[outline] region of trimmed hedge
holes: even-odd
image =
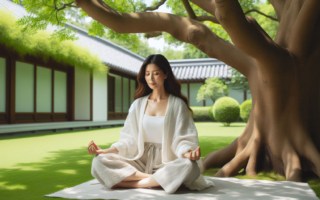
[[[199,107],[195,106],[190,108],[192,109],[194,114],[193,119],[193,120],[197,122],[202,121],[212,121],[214,120],[209,117],[209,111],[211,107],[212,109],[212,106]]]
[[[252,99],[249,99],[245,101],[241,104],[240,109],[240,116],[243,121],[246,122],[248,121],[250,115],[252,104]]]
[[[238,101],[233,98],[229,97],[222,97],[218,99],[213,106],[213,114],[214,118],[219,122],[221,122],[225,125],[223,126],[228,126],[233,122],[238,121],[240,114],[240,106],[238,102]]]

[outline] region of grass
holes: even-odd
[[[113,143],[117,141],[121,127],[113,128],[70,132],[31,136],[16,138],[0,139],[0,199],[12,200],[23,199],[29,200],[45,199],[43,195],[52,193],[62,189],[76,185],[87,181],[93,179],[90,172],[91,166],[92,155],[87,154],[86,146],[93,139],[97,145],[103,148],[107,148]],[[237,136],[241,134],[245,126],[245,123],[235,123],[228,127],[223,127],[222,124],[210,122],[202,123],[196,123],[199,134],[199,139],[202,152],[202,156],[219,149],[231,143]],[[275,180],[285,180],[285,177],[272,173],[261,173],[254,179]],[[319,179],[312,179],[307,182],[316,193],[320,198],[320,183]],[[204,175],[213,176],[219,169],[214,168],[206,171]],[[244,176],[237,176],[237,178],[251,179],[250,177]]]

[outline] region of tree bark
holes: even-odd
[[[216,175],[225,177],[234,176],[242,169],[250,176],[254,176],[261,171],[273,171],[285,175],[287,180],[296,181],[301,181],[303,172],[312,171],[320,178],[320,69],[319,65],[320,59],[320,0],[270,0],[277,14],[277,18],[280,22],[278,31],[274,42],[252,17],[245,16],[238,1],[230,0],[191,0],[197,5],[214,16],[230,36],[234,45],[228,43],[216,36],[213,32],[200,22],[184,17],[163,13],[118,13],[100,0],[77,0],[76,4],[97,21],[119,33],[141,33],[157,31],[167,32],[180,41],[191,43],[210,57],[219,59],[242,73],[248,80],[252,98],[252,109],[247,125],[243,133],[233,142],[229,146],[207,155],[204,160],[205,169],[212,167],[223,167]]]

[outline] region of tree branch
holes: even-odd
[[[211,14],[215,17],[216,17],[215,13],[216,9],[216,4],[215,0],[190,0],[190,1],[198,6],[207,12]]]
[[[148,7],[146,8],[141,12],[151,11],[156,10],[167,1],[165,0],[161,0],[159,3],[152,7]]]
[[[216,17],[210,16],[198,16],[195,20],[202,22],[203,21],[210,21],[217,24],[221,24],[220,23],[217,19]]]
[[[255,9],[250,9],[252,10],[248,10],[248,11],[244,13],[246,15],[252,12],[255,12],[266,17],[267,18],[268,18],[274,21],[278,21],[278,19],[268,15],[260,11]]]
[[[282,53],[286,52],[285,49],[276,44],[261,27],[252,17],[245,16],[241,7],[238,1],[230,0],[224,0],[216,3],[216,10],[215,14],[223,27],[229,35],[235,45],[242,51],[248,55],[254,58],[259,62],[263,62],[271,65],[274,59],[269,59],[280,55],[280,51]]]
[[[60,22],[58,18],[58,12],[66,8],[67,7],[78,7],[76,6],[71,4],[75,4],[74,3],[73,1],[65,4],[63,4],[63,6],[59,8],[57,6],[56,0],[54,0],[54,8],[56,12],[55,15],[56,13],[56,19],[59,26],[60,24]]]
[[[189,0],[182,0],[182,1],[187,12],[189,16],[189,18],[202,22],[203,21],[210,21],[214,23],[220,24],[218,20],[214,17],[210,16],[198,16],[200,17],[196,16],[196,15],[193,10],[189,2]]]
[[[286,2],[286,0],[268,0],[271,4],[275,10],[277,17],[278,21],[280,22],[282,15],[284,6]]]
[[[234,46],[215,35],[207,26],[200,22],[188,18],[166,13],[150,12],[128,13],[122,13],[115,11],[102,1],[100,0],[77,0],[77,5],[83,9],[88,15],[97,21],[119,33],[146,33],[158,31],[166,32],[179,41],[190,43],[203,52],[212,58],[216,58],[224,62],[228,65],[233,67],[246,76],[249,68],[253,65],[253,59],[245,54]]]
[[[156,37],[162,35],[162,32],[160,31],[156,31],[152,32],[149,32],[145,33],[144,37],[145,35],[145,38],[149,39],[150,38]]]
[[[297,56],[301,56],[304,57],[304,56],[309,53],[308,48],[309,50],[311,43],[315,42],[319,32],[315,31],[319,23],[317,22],[320,20],[319,15],[320,17],[320,1],[318,0],[307,0],[309,1],[304,1],[304,2],[302,6],[297,3],[293,5],[292,4],[292,9],[300,9],[299,13],[296,18],[295,23],[293,27],[293,32],[289,42],[290,46],[289,47],[292,52]]]
[[[194,19],[198,18],[197,17],[192,8],[189,2],[189,0],[182,0],[182,1],[187,12],[189,16],[189,18]]]

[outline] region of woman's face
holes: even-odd
[[[151,89],[155,89],[163,86],[164,82],[164,81],[167,77],[159,67],[155,64],[152,63],[147,65],[145,73],[145,79],[148,85]]]

